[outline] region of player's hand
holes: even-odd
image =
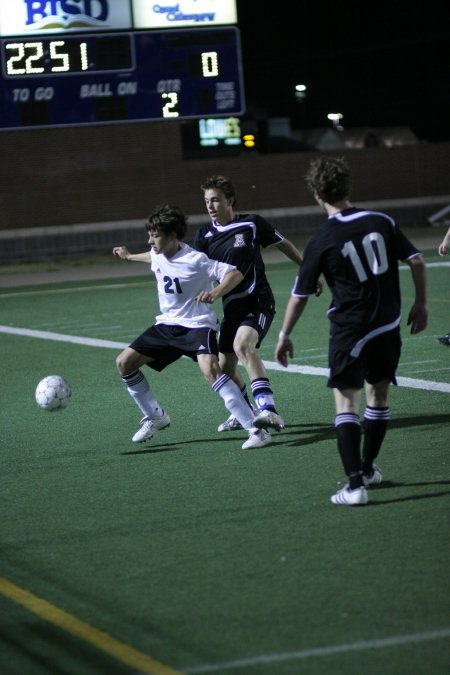
[[[448,250],[446,245],[443,242],[439,245],[438,252],[440,256],[444,256],[448,255]]]
[[[276,346],[275,353],[275,359],[284,367],[288,367],[288,356],[292,359],[294,354],[293,347],[293,343],[288,337],[287,339],[279,340]]]
[[[416,334],[425,330],[428,320],[428,310],[426,305],[420,305],[414,304],[409,313],[408,318],[407,325],[411,326],[410,334]]]
[[[113,248],[113,255],[116,255],[122,259],[127,260],[130,253],[127,247],[125,246],[119,246]]]
[[[324,288],[324,284],[322,280],[320,279],[318,279],[317,284],[315,296],[318,297],[323,293]]]
[[[194,299],[197,304],[201,302],[206,302],[204,303],[212,304],[216,298],[214,294],[210,291],[202,291],[194,297]]]

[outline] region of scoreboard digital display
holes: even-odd
[[[10,37],[0,40],[1,73],[0,108],[0,129],[65,126],[113,122],[177,119],[238,115],[245,111],[239,31],[233,26],[205,29],[182,29],[161,31],[97,33]]]

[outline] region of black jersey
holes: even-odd
[[[420,253],[398,228],[392,218],[379,212],[350,208],[329,217],[307,244],[302,264],[292,292],[296,296],[308,296],[315,293],[319,276],[323,274],[332,294],[332,300],[328,313],[329,318],[335,325],[359,330],[366,335],[371,331],[378,333],[392,329],[399,325],[401,304],[398,265],[398,260],[406,260]]]
[[[238,299],[261,296],[265,296],[274,302],[273,294],[267,279],[260,249],[281,242],[284,237],[269,223],[263,218],[256,214],[237,214],[233,221],[225,225],[211,222],[201,227],[197,232],[192,247],[207,254],[208,258],[233,265],[243,274],[244,278],[242,282],[223,298],[224,309],[231,302]]]

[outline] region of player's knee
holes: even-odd
[[[237,335],[234,340],[233,343],[233,348],[234,352],[238,358],[242,355],[244,354],[247,349],[247,340],[241,336]]]
[[[210,367],[206,368],[203,368],[201,372],[204,378],[208,384],[212,385],[222,374],[222,373],[218,368],[214,367]]]
[[[204,378],[209,385],[211,385],[218,379],[214,374],[209,371],[210,372],[203,373]]]
[[[120,374],[121,375],[122,375],[126,374],[127,370],[127,361],[126,356],[122,351],[116,358],[116,366]]]
[[[203,376],[208,383],[212,384],[223,374],[220,368],[219,363],[217,358],[211,355],[209,356],[198,356],[198,363]]]
[[[375,384],[366,384],[365,388],[367,404],[372,407],[378,408],[383,407],[387,407],[388,404],[390,381],[386,380]]]
[[[254,345],[247,340],[235,340],[234,345],[233,344],[235,353],[238,358],[242,363],[246,363],[255,353],[255,349]]]

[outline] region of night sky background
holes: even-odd
[[[450,23],[447,9],[432,2],[413,7],[403,3],[396,4],[359,2],[335,3],[275,3],[245,0],[237,0],[238,19],[241,35],[245,90],[248,115],[291,118],[292,129],[301,129],[333,126],[326,116],[330,112],[343,113],[343,128],[408,126],[422,142],[450,141]],[[307,85],[306,98],[301,102],[295,99],[294,88],[298,82]]]

